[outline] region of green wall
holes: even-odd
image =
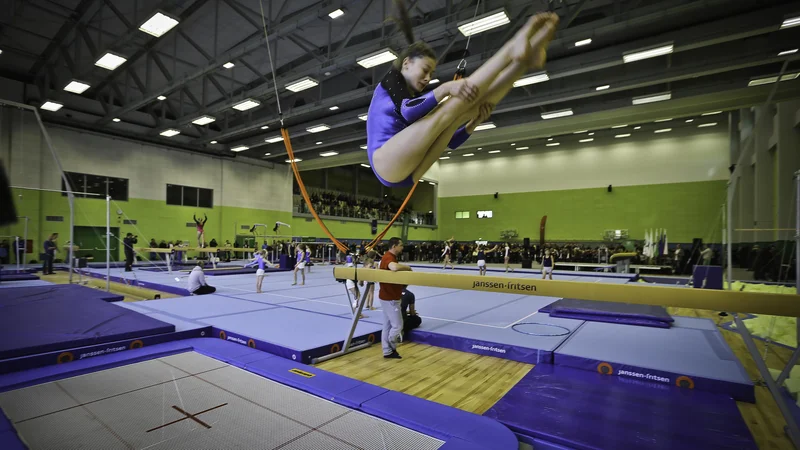
[[[529,237],[534,241],[539,241],[539,226],[542,216],[547,215],[546,241],[599,241],[605,229],[628,229],[630,238],[643,240],[645,230],[653,228],[667,228],[669,242],[689,242],[698,236],[708,242],[721,242],[721,206],[726,200],[726,181],[710,181],[685,183],[615,187],[610,194],[606,188],[500,194],[498,199],[488,195],[439,198],[440,236],[455,236],[457,240],[488,239],[499,239],[501,230],[516,229],[520,238]],[[477,210],[492,210],[492,219],[476,219]],[[470,219],[455,219],[455,211],[470,211]]]

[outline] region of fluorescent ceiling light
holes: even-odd
[[[335,19],[345,14],[343,10],[339,8],[329,13],[328,15],[331,19]]]
[[[477,149],[478,151],[482,150],[482,147],[478,147]]]
[[[526,146],[522,146],[524,147],[517,147],[516,150],[519,151],[523,150],[527,150],[530,148]]]
[[[798,52],[798,49],[790,49],[792,50],[787,50],[779,53],[778,55],[779,57],[782,56],[790,55]]]
[[[307,128],[306,130],[311,133],[316,133],[326,131],[330,129],[329,125],[323,124],[319,124],[321,125],[316,125],[312,127]]]
[[[318,141],[317,140],[316,145],[320,145],[324,143],[322,141]]]
[[[359,119],[363,121],[367,121],[368,115],[367,113],[363,113],[358,116]]]
[[[438,78],[434,78],[436,79],[433,79],[429,81],[429,85],[433,84],[437,84],[441,82],[440,81]]]
[[[330,151],[328,152],[320,153],[320,156],[323,157],[328,157],[338,155],[339,153],[334,151]]]
[[[63,106],[63,104],[57,102],[51,101],[46,101],[41,107],[41,109],[54,112],[60,110]]]
[[[0,50],[0,54],[4,53],[3,52],[1,48]]]
[[[235,65],[235,64],[231,62],[228,62],[222,65],[226,69],[230,69],[236,66]]]
[[[265,142],[270,143],[275,143],[284,141],[282,136],[277,136],[275,137],[267,138],[266,137]]]
[[[504,9],[500,9],[482,15],[466,21],[459,22],[457,26],[459,30],[465,37],[473,35],[495,28],[508,24],[510,20]]]
[[[260,128],[263,130],[269,129],[269,126],[267,125],[263,126]]]
[[[361,166],[367,168],[371,168],[371,166],[367,164],[363,164],[362,162]]]
[[[546,139],[549,141],[553,141],[555,139],[551,138]]]
[[[160,12],[157,12],[147,20],[144,24],[139,27],[139,30],[158,38],[164,35],[178,24],[179,21]]]
[[[175,129],[168,129],[163,131],[159,134],[162,136],[168,137],[172,137],[177,135],[180,134],[180,131]]]
[[[593,132],[591,133],[589,133],[588,136],[593,136],[596,134]]]
[[[127,61],[127,59],[123,57],[108,52],[98,60],[95,63],[96,66],[109,70],[114,70]]]
[[[583,131],[578,131],[572,133],[574,134],[579,134],[588,133],[588,130],[581,130]]]
[[[748,83],[748,87],[750,87],[768,84],[775,83],[778,77],[776,75],[771,77],[761,78],[752,80]],[[800,73],[789,73],[791,74],[786,74],[781,77],[781,81],[788,81],[796,79],[800,74]]]
[[[296,162],[300,162],[303,160],[299,158],[295,158],[294,160],[290,159],[285,160],[286,163]]]
[[[361,145],[360,148],[366,150],[368,148],[367,145]]]
[[[619,134],[621,135],[616,135],[615,138],[626,138],[631,136],[631,134]]]
[[[800,25],[800,16],[796,17],[795,17],[784,20],[784,21],[779,29],[783,29],[792,27]]]
[[[664,93],[647,96],[642,96],[633,98],[632,103],[634,105],[639,105],[643,104],[669,100],[671,99],[671,92],[666,92]]]
[[[715,112],[710,112],[701,114],[701,116],[706,116],[717,115],[722,113],[722,111],[713,111]]]
[[[431,182],[429,182],[429,184],[435,186],[436,184],[437,183]],[[429,213],[432,213],[432,211],[429,211]]]
[[[641,126],[638,126],[634,127],[634,130],[638,130],[642,128]]]
[[[655,123],[667,122],[673,120],[673,118],[669,118],[667,119],[660,119],[655,121]]]
[[[666,44],[653,48],[631,52],[626,52],[623,56],[624,63],[627,63],[656,57],[673,53],[674,48],[673,44]]]
[[[112,121],[116,123],[117,123],[121,121],[121,119],[117,118],[112,119]]]
[[[495,124],[491,122],[487,122],[482,124],[475,127],[475,131],[479,131],[491,129],[496,128]]]
[[[628,126],[627,124],[623,125],[612,126],[612,129],[615,129],[624,128]]]
[[[671,127],[666,129],[662,129],[658,130],[655,131],[656,134],[660,133],[664,133],[672,131]]]
[[[609,89],[610,87],[610,85],[604,85],[596,87],[596,91],[600,91]]]
[[[515,146],[516,144],[515,143],[511,143],[510,146]]]
[[[549,147],[555,146],[559,146],[561,144],[557,142],[552,142],[554,143],[549,143],[545,145]]]
[[[239,152],[244,151],[249,149],[249,147],[244,145],[241,145],[233,148],[231,148],[231,151],[235,152]]]
[[[549,81],[549,77],[547,73],[542,72],[542,73],[535,74],[530,76],[524,77],[518,80],[513,83],[513,87],[518,87],[535,84],[547,81]]]
[[[443,160],[450,159],[450,157],[448,156],[443,156],[438,159]]]
[[[563,109],[565,110],[560,110],[541,114],[542,119],[546,120],[558,118],[563,117],[572,116],[574,112],[570,109]]]
[[[90,85],[86,83],[74,80],[64,87],[65,91],[77,94],[81,94],[90,88]]]
[[[329,108],[329,110],[334,111],[339,109],[339,107],[337,106],[333,106]]]
[[[264,156],[269,156],[272,154],[270,153],[265,153]]]
[[[285,85],[285,88],[293,92],[298,92],[315,87],[315,86],[319,85],[319,82],[313,78],[307,76],[289,83]]]
[[[205,115],[204,115],[192,121],[192,123],[197,125],[202,126],[209,124],[217,120],[213,116]]]
[[[490,154],[500,153],[502,151],[498,150],[493,150],[488,152]]]
[[[160,101],[163,101],[167,99],[168,98],[162,95],[161,95],[156,98]]]
[[[686,120],[686,123],[690,123],[694,121],[694,119],[690,119]]]
[[[239,111],[245,111],[256,107],[260,105],[260,102],[256,100],[249,98],[233,106],[233,109],[235,109]]]
[[[578,47],[588,45],[592,43],[592,39],[590,38],[589,38],[575,42],[575,47]]]
[[[370,68],[381,65],[394,60],[398,57],[392,50],[386,48],[358,58],[356,63],[365,68]]]
[[[588,138],[586,139],[582,139],[578,142],[584,143],[591,142],[595,139],[593,138]]]
[[[715,126],[718,124],[716,123],[705,123],[707,124],[702,124],[698,125],[698,128],[702,128]]]
[[[213,145],[218,143],[218,141],[214,140],[209,143]]]
[[[461,156],[468,157],[474,156],[474,153],[466,153],[468,154],[464,154]]]

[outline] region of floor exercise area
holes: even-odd
[[[134,405],[171,403],[157,413],[135,410],[125,431],[113,432],[135,448],[192,448],[194,441],[177,437],[228,422],[238,424],[237,414],[257,415],[284,432],[265,435],[267,428],[231,438],[228,427],[215,431],[213,443],[248,446],[246,441],[216,439],[264,439],[268,448],[384,448],[362,436],[346,440],[336,433],[365,414],[381,418],[368,426],[403,444],[395,448],[516,448],[469,442],[468,437],[436,431],[444,426],[438,414],[462,413],[500,427],[516,440],[538,448],[710,448],[754,448],[753,439],[736,406],[736,401],[755,402],[754,385],[712,321],[698,318],[660,316],[658,312],[645,312],[646,319],[667,322],[652,327],[618,319],[640,315],[637,311],[615,310],[615,317],[595,320],[593,311],[576,310],[587,319],[553,317],[557,298],[411,286],[422,323],[406,340],[533,364],[535,368],[482,417],[335,375],[309,366],[315,358],[340,351],[352,325],[352,314],[344,284],[334,280],[330,267],[315,267],[302,285],[293,285],[292,272],[270,272],[264,280],[261,294],[255,293],[255,274],[233,274],[206,278],[217,290],[215,294],[133,302],[105,300],[102,291],[76,286],[34,286],[9,289],[17,300],[2,303],[2,308],[19,308],[27,319],[9,325],[20,334],[10,340],[5,327],[0,332],[4,344],[0,368],[3,390],[0,403],[14,428],[31,448],[48,448],[47,439],[63,439],[64,429],[31,444],[25,432],[52,419],[87,429],[106,429],[88,415],[62,412],[70,405],[87,401],[111,418],[124,399]],[[116,280],[167,292],[186,292],[186,279],[181,272],[112,271]],[[50,304],[62,300],[77,313],[60,315],[61,328],[79,331],[69,338],[34,327],[37,308],[70,309]],[[444,408],[418,425],[408,425],[401,411],[388,411],[396,406],[374,393],[398,395],[421,408]],[[352,345],[381,341],[382,311],[366,309],[353,334]],[[72,382],[78,394],[59,394],[53,404],[21,405],[16,394],[22,389],[54,390],[56,381],[60,392]],[[617,274],[567,272],[554,274],[554,279],[604,283],[635,282]],[[97,393],[80,387],[93,377],[144,379],[152,373],[155,378],[132,390],[111,381]],[[312,400],[325,403],[313,419],[304,414],[296,421],[276,413],[291,404],[304,405]],[[260,404],[265,400],[252,386],[275,390],[278,404]],[[112,313],[86,319],[86,308],[111,308]],[[194,395],[208,390],[208,399],[184,398],[184,406],[175,400],[181,392]],[[124,318],[137,317],[152,328],[131,329]],[[518,272],[492,275],[539,279],[541,274]],[[172,420],[181,421],[171,430],[149,431]],[[96,278],[106,275],[103,269],[87,268],[85,273]],[[442,272],[437,268],[417,267],[417,271]],[[362,387],[346,392],[342,389],[355,383]],[[324,397],[313,399],[292,389]],[[161,421],[165,423],[150,424],[148,414]],[[21,415],[16,408],[37,410]],[[88,442],[85,448],[99,448],[97,443]],[[245,393],[236,390],[245,385],[251,390]],[[279,369],[264,369],[266,362]]]

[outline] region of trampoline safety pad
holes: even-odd
[[[65,448],[106,450],[132,448],[169,449],[225,448],[338,449],[364,448],[389,449],[438,449],[444,445],[444,441],[340,405],[265,378],[215,359],[191,351],[1,393],[0,405],[21,438],[30,449]]]

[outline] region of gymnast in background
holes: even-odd
[[[204,227],[207,221],[207,217],[204,213],[204,220],[200,222],[194,214],[193,218],[196,224],[197,234],[197,243],[199,248],[205,247],[204,232]]]
[[[257,266],[258,268],[256,274],[256,283],[257,293],[262,293],[262,287],[263,279],[265,275],[265,269],[268,267],[274,267],[271,263],[265,259],[266,254],[266,250],[261,250],[255,254],[255,257],[247,264],[243,267],[252,267]]]

